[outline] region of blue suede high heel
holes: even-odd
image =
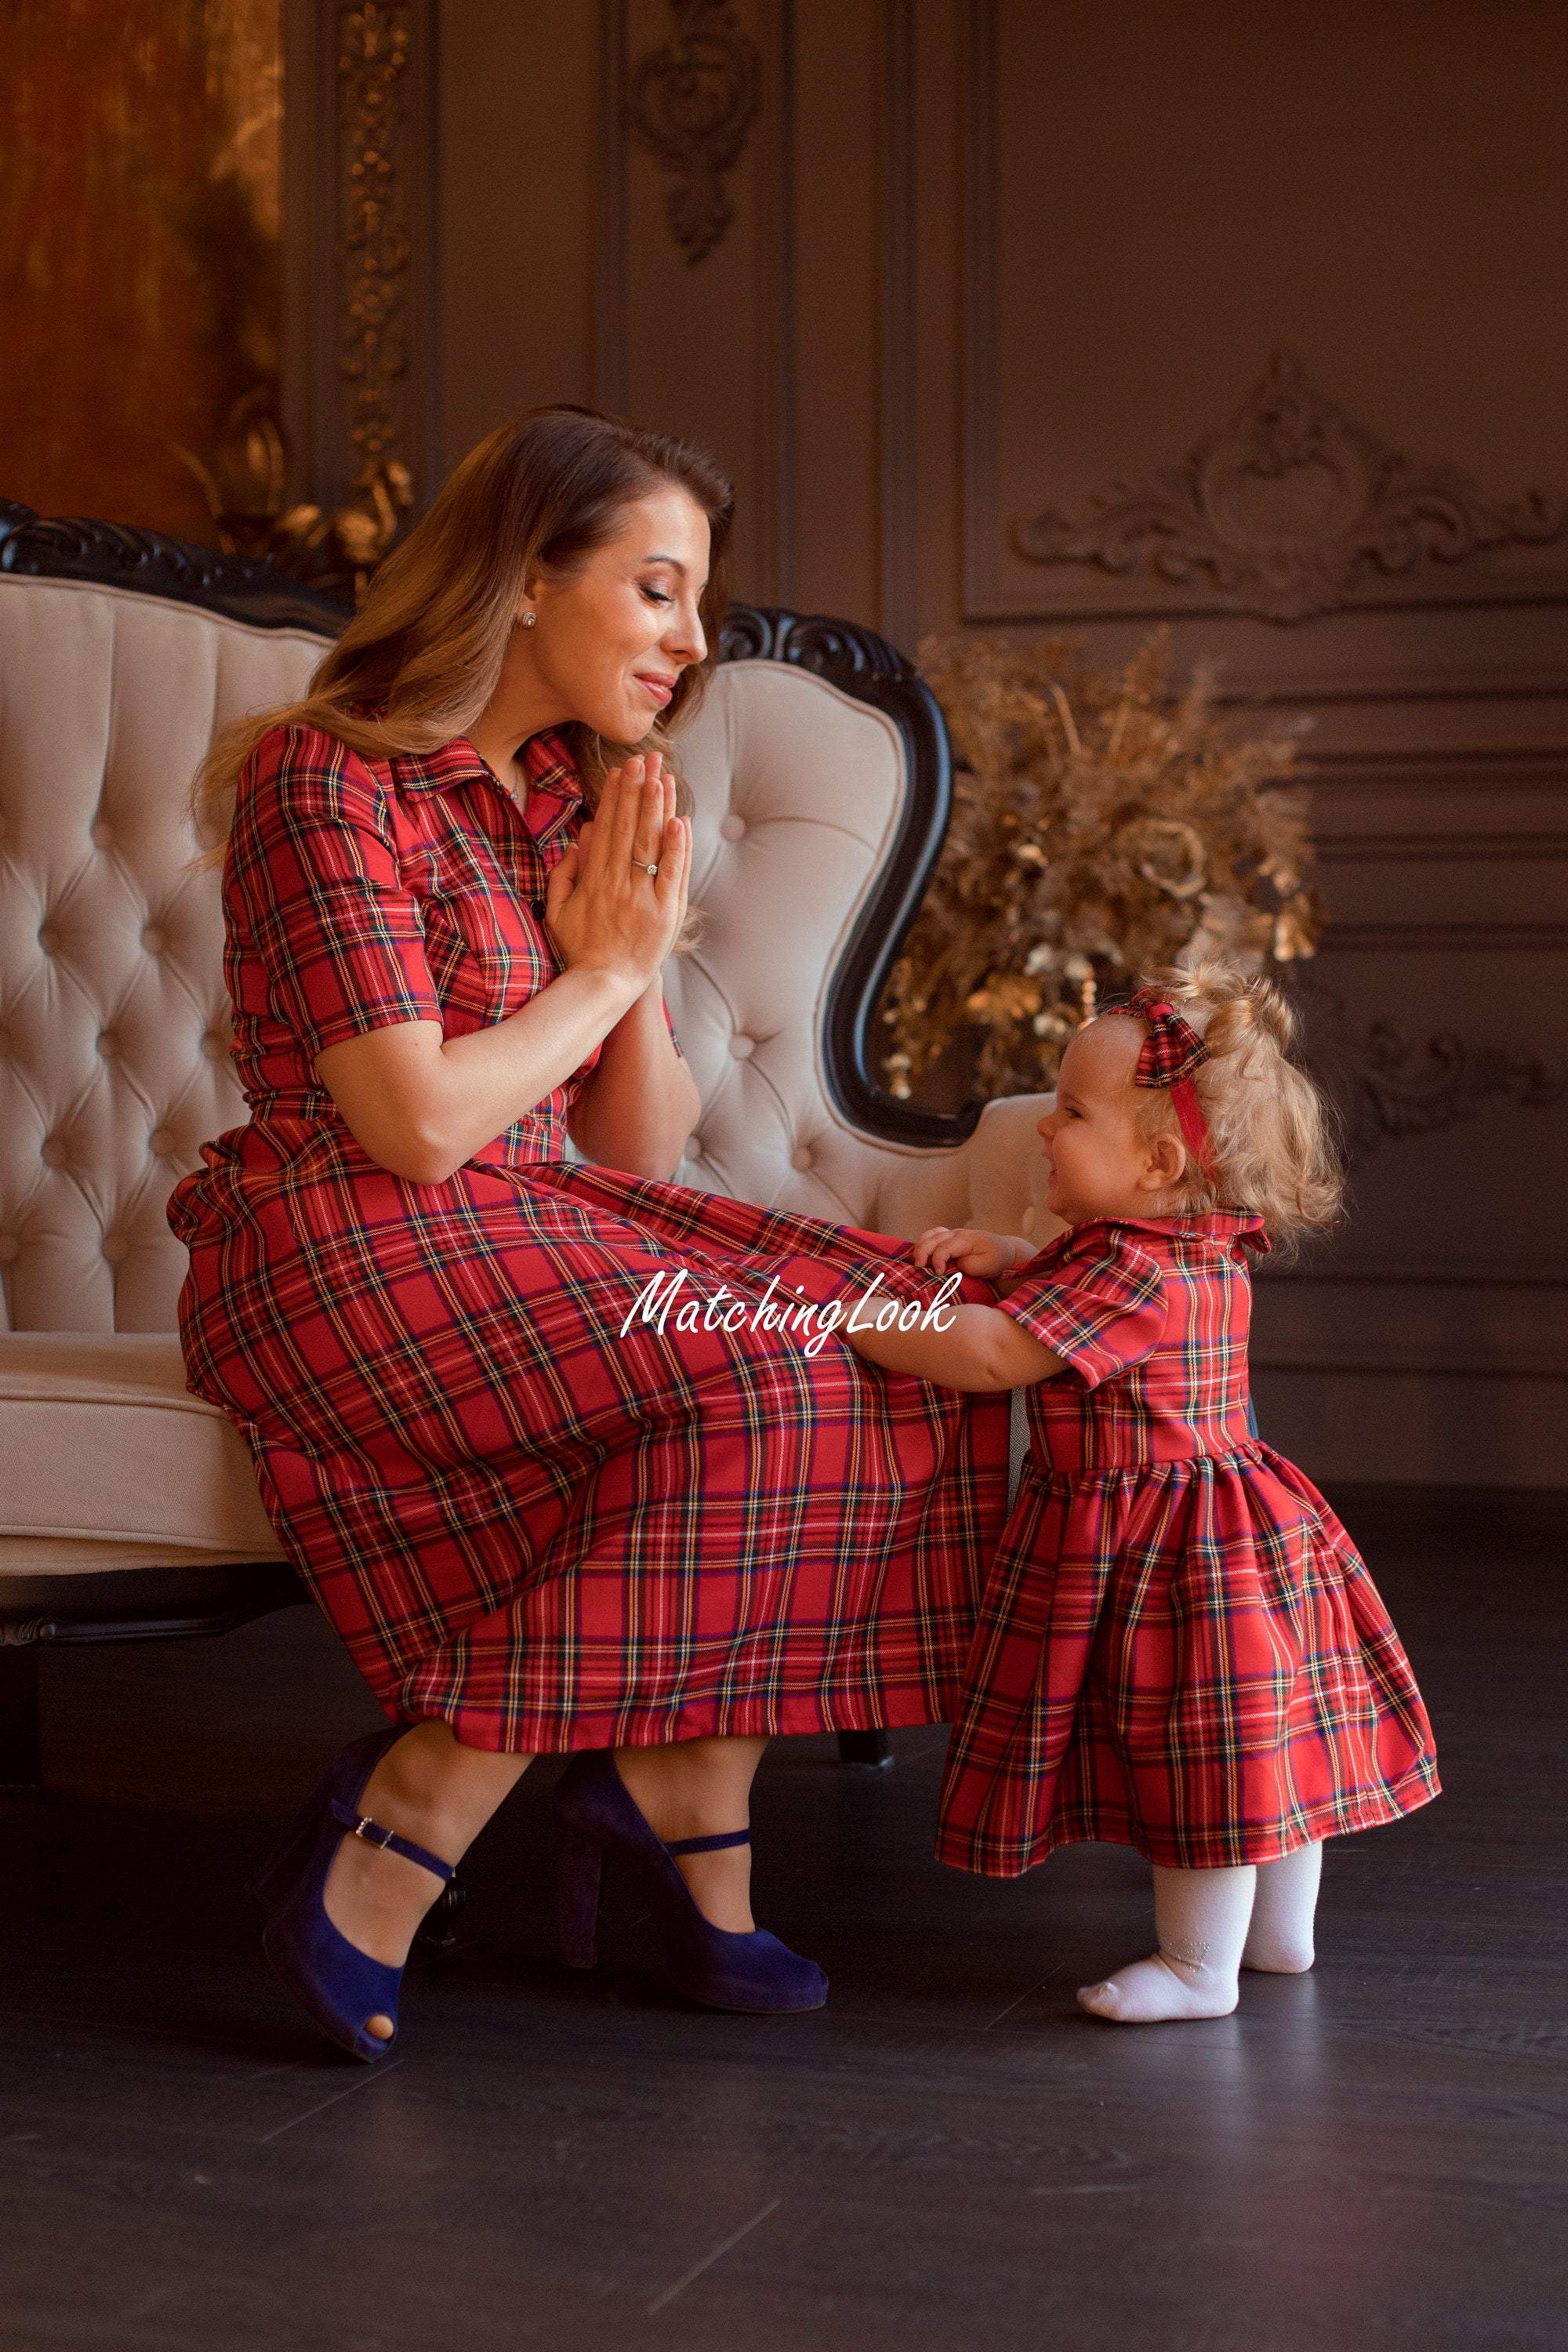
[[[586,1969],[595,1966],[597,1917],[604,1857],[614,1850],[634,1867],[664,1943],[666,1980],[673,1989],[702,2006],[765,2015],[809,2011],[824,2006],[828,1982],[823,1971],[765,1931],[741,1933],[721,1929],[704,1916],[672,1857],[680,1853],[724,1849],[750,1843],[749,1829],[666,1843],[659,1840],[626,1789],[608,1749],[574,1753],[556,1786],[553,1801],[558,1845],[559,1955],[565,1965]]]
[[[250,1882],[249,1891],[273,1912],[262,1936],[264,1952],[279,1978],[325,2033],[342,2048],[368,2063],[384,2055],[395,2045],[402,1969],[377,1961],[345,1938],[328,1916],[322,1897],[326,1878],[345,1831],[419,1864],[447,1883],[455,1867],[421,1846],[363,1815],[357,1803],[381,1757],[412,1727],[398,1723],[368,1735],[345,1748],[303,1810],[279,1850]],[[395,2031],[384,2042],[367,2032],[367,2020],[378,2014],[389,2016]]]

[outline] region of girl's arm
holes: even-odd
[[[1068,1369],[1065,1360],[1045,1348],[1009,1317],[990,1307],[969,1303],[940,1310],[948,1328],[931,1327],[878,1331],[863,1319],[858,1329],[850,1328],[861,1306],[858,1299],[855,1311],[839,1328],[839,1336],[860,1356],[883,1367],[965,1391],[999,1391],[1030,1384]]]

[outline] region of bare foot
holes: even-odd
[[[1231,2013],[1237,2006],[1238,1990],[1235,1978],[1226,1979],[1206,1966],[1179,1962],[1156,1954],[1126,1965],[1108,1979],[1078,1990],[1079,2002],[1088,2012],[1111,2022],[1127,2023],[1218,2018]]]

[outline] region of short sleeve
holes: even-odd
[[[1092,1388],[1148,1357],[1163,1334],[1166,1319],[1163,1271],[1156,1256],[1116,1226],[1094,1222],[1043,1251],[1037,1277],[1026,1266],[998,1308],[1068,1364],[1086,1388]]]
[[[311,1059],[326,1046],[381,1026],[442,1018],[442,1008],[426,965],[420,906],[403,881],[384,794],[367,763],[340,741],[320,730],[279,727],[262,738],[253,755],[254,773],[240,788],[233,843],[233,885],[249,919],[250,941],[262,964],[270,1003]]]

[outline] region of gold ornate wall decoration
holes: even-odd
[[[405,0],[350,0],[340,8],[338,65],[342,179],[342,255],[345,271],[342,373],[354,390],[351,436],[367,468],[355,488],[364,488],[368,475],[401,456],[397,388],[405,370],[403,310],[411,245],[398,190],[397,145],[405,122],[403,85],[408,67],[412,36]]]
[[[1013,527],[1011,541],[1020,555],[1039,565],[1091,564],[1118,576],[1138,574],[1177,588],[1196,588],[1224,610],[1285,622],[1300,621],[1342,608],[1373,576],[1387,581],[1414,575],[1432,562],[1453,564],[1500,546],[1546,546],[1568,535],[1568,499],[1531,490],[1513,502],[1494,502],[1457,468],[1407,460],[1352,421],[1310,387],[1299,360],[1280,354],[1225,428],[1200,443],[1184,464],[1159,469],[1142,487],[1114,486],[1076,520],[1049,510]]]
[[[667,204],[672,234],[691,265],[698,263],[721,242],[733,216],[723,177],[738,163],[761,102],[762,58],[756,45],[738,24],[728,0],[671,0],[676,36],[668,45],[648,54],[633,68],[627,100],[629,123],[673,181]]]
[[[206,502],[220,551],[269,560],[281,572],[329,594],[359,603],[374,566],[390,547],[412,504],[412,478],[400,459],[380,460],[363,468],[350,499],[331,511],[314,501],[286,503],[288,464],[285,442],[270,388],[261,385],[234,404],[210,464],[178,444],[176,453],[195,479]]]

